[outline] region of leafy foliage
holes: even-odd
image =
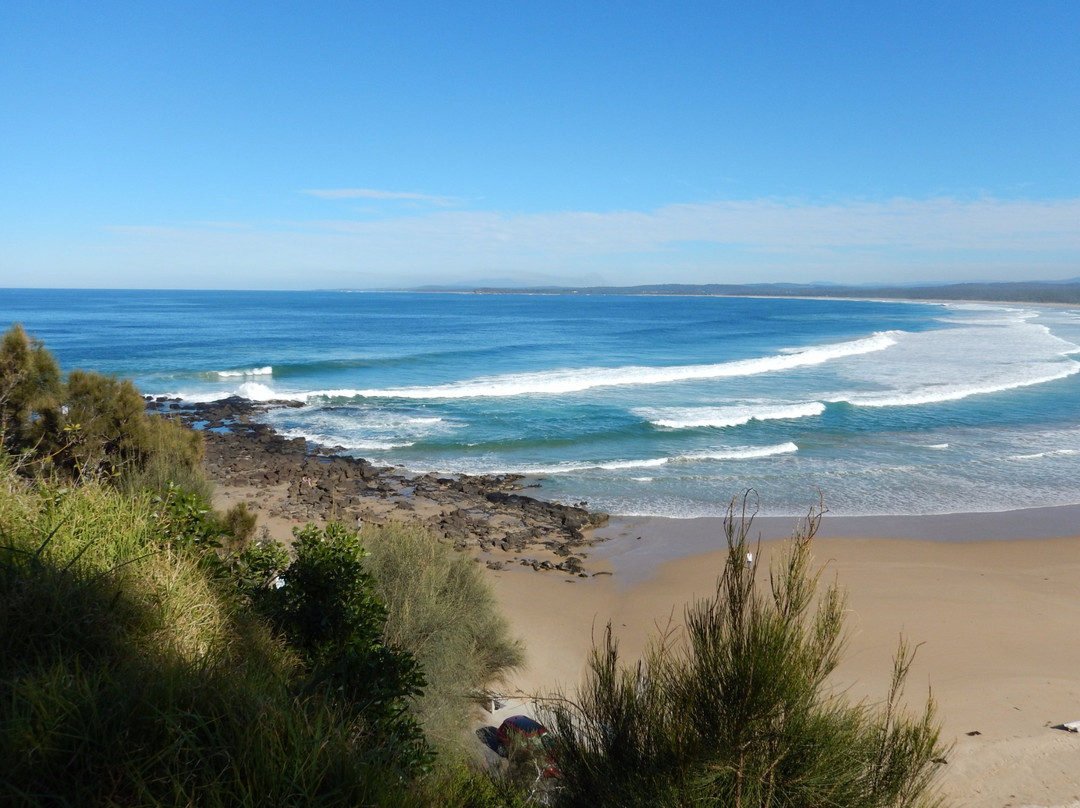
[[[0,443],[6,448],[17,452],[27,448],[31,441],[31,428],[41,413],[54,408],[61,389],[60,370],[55,360],[39,340],[30,338],[20,324],[15,324],[0,338]]]
[[[116,481],[122,490],[133,494],[148,490],[154,492],[163,493],[172,488],[183,490],[209,500],[212,492],[212,487],[202,466],[204,447],[201,433],[184,427],[178,420],[159,415],[147,415],[144,421],[145,431],[135,463],[125,466],[122,474]]]
[[[254,602],[306,662],[307,672],[301,692],[333,700],[352,713],[372,739],[386,750],[388,764],[400,767],[404,773],[415,773],[427,765],[431,755],[416,720],[408,713],[408,699],[420,695],[426,680],[414,656],[382,640],[387,608],[374,592],[372,578],[363,568],[364,553],[356,533],[336,522],[320,530],[311,524],[295,532],[294,559],[283,571],[266,569],[267,564],[282,557],[259,547],[241,556],[246,572],[258,571],[265,584],[250,593]]]
[[[590,678],[575,701],[555,701],[550,710],[564,787],[559,796],[564,805],[781,806],[912,806],[926,799],[941,751],[932,698],[919,718],[907,718],[897,704],[912,655],[901,646],[889,698],[881,711],[830,695],[825,682],[838,663],[842,645],[844,598],[834,584],[818,592],[820,571],[811,572],[811,545],[821,514],[813,511],[791,541],[786,554],[771,570],[766,593],[756,579],[757,569],[745,563],[752,515],[735,519],[733,502],[725,522],[729,556],[714,595],[687,608],[685,635],[670,633],[657,640],[637,666],[623,666],[610,626],[592,658]]]
[[[76,370],[70,373],[62,394],[62,407],[48,408],[35,423],[34,436],[54,466],[74,478],[95,477],[116,478],[125,467],[136,464],[145,448],[148,432],[144,401],[131,382],[95,373]]]
[[[112,483],[134,482],[129,488],[151,487],[162,492],[171,481],[207,494],[201,470],[202,445],[200,435],[164,418],[147,415],[142,397],[130,381],[74,369],[63,382],[56,361],[39,340],[29,338],[20,325],[13,325],[0,340],[0,431],[6,451],[20,457],[30,471],[57,475],[70,480],[100,480]]]
[[[190,552],[203,563],[215,563],[219,560],[216,554],[227,537],[228,528],[221,522],[208,501],[198,494],[185,491],[171,485],[164,494],[154,495],[151,500],[156,507],[152,515],[156,523],[159,540],[173,549]]]
[[[235,553],[240,551],[250,543],[255,533],[257,518],[255,514],[249,511],[246,502],[239,502],[225,512],[222,520],[223,526],[228,537],[226,549],[230,552]]]

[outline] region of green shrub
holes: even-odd
[[[829,693],[825,682],[836,666],[841,651],[844,598],[834,584],[818,593],[819,572],[811,572],[811,543],[821,515],[814,511],[794,536],[783,558],[772,568],[764,593],[746,559],[752,516],[736,519],[734,501],[725,524],[729,553],[714,595],[687,608],[685,635],[670,633],[656,641],[637,665],[623,666],[609,625],[602,645],[594,650],[588,681],[574,699],[552,701],[548,717],[559,747],[558,759],[563,775],[560,805],[656,806],[906,806],[924,804],[942,751],[932,698],[918,718],[908,718],[897,705],[911,657],[905,645],[899,650],[892,688],[882,709],[848,702]]]
[[[456,761],[454,765],[441,769],[433,776],[425,779],[416,790],[414,794],[417,804],[442,808],[521,808],[536,803],[529,800],[527,790],[496,772],[480,771]]]
[[[76,479],[116,479],[125,468],[138,464],[146,450],[148,435],[147,418],[142,397],[130,381],[91,372],[74,370],[69,375],[63,390],[61,407],[52,409],[35,423],[36,436],[53,465]]]
[[[225,527],[207,499],[199,495],[171,486],[163,495],[154,495],[151,500],[155,507],[153,513],[158,539],[173,549],[189,551],[205,563],[215,563],[218,559],[216,553],[222,546],[226,531]]]
[[[238,502],[226,511],[221,520],[227,537],[224,543],[227,551],[234,554],[240,552],[249,545],[255,533],[257,522],[257,515],[249,511],[246,502]]]
[[[61,388],[60,370],[55,360],[40,341],[29,337],[20,324],[13,324],[0,340],[0,445],[11,451],[20,452],[31,446],[30,430],[39,414],[54,407]]]
[[[58,364],[40,341],[28,337],[20,325],[13,325],[0,340],[0,440],[5,451],[18,458],[28,472],[78,481],[96,480],[109,482],[131,492],[146,488],[162,493],[172,484],[209,498],[210,489],[201,465],[202,436],[171,420],[146,414],[142,397],[131,381],[74,369],[62,383]]]
[[[171,488],[177,488],[194,494],[206,500],[211,498],[212,486],[202,465],[204,450],[202,435],[199,431],[188,429],[175,419],[158,415],[147,415],[145,419],[145,439],[141,445],[137,463],[125,466],[118,482],[120,488],[129,493],[137,493],[146,490],[163,494]]]
[[[294,531],[294,560],[275,576],[264,570],[265,586],[249,593],[252,601],[308,664],[301,692],[327,698],[349,711],[372,743],[386,750],[385,765],[400,768],[403,774],[416,775],[430,763],[431,753],[416,721],[408,711],[409,700],[421,694],[426,680],[414,656],[382,638],[387,609],[375,592],[371,576],[364,570],[364,554],[357,533],[333,522],[321,530],[312,525]],[[240,557],[248,572],[274,557],[258,546]]]

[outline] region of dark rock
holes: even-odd
[[[174,412],[186,424],[220,424],[219,431],[202,430],[205,447],[205,466],[212,481],[225,485],[247,485],[264,488],[288,483],[288,495],[266,507],[276,515],[299,521],[343,518],[343,514],[372,513],[367,504],[393,504],[395,519],[427,523],[458,550],[480,547],[488,551],[519,552],[541,546],[566,559],[555,566],[551,562],[521,561],[525,565],[584,574],[573,549],[589,543],[584,531],[606,522],[607,516],[586,511],[581,503],[572,507],[516,493],[522,489],[519,475],[459,476],[412,475],[400,469],[376,466],[365,459],[348,456],[329,448],[314,446],[302,438],[287,439],[255,419],[272,406],[303,406],[298,402],[278,402],[271,405],[235,398],[204,404],[185,404],[174,399],[147,401],[147,410]],[[425,520],[415,511],[417,502],[435,503],[439,515]]]

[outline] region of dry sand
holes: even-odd
[[[941,775],[941,790],[955,805],[988,808],[1031,806],[1080,806],[1080,736],[1054,727],[1080,718],[1080,537],[1080,508],[1054,508],[1000,514],[846,519],[826,516],[815,544],[815,557],[848,593],[848,647],[832,683],[853,699],[881,700],[887,691],[893,655],[901,635],[920,646],[907,686],[907,703],[918,710],[931,687],[939,706],[945,742],[955,744]],[[543,693],[558,685],[570,689],[580,681],[592,641],[611,620],[628,659],[639,653],[649,637],[671,623],[680,624],[685,603],[712,592],[726,553],[717,549],[721,539],[719,520],[622,519],[602,532],[612,539],[596,548],[588,560],[590,569],[608,572],[588,580],[518,569],[491,573],[495,589],[516,633],[527,642],[528,663],[507,685],[508,692]],[[763,519],[755,523],[754,535],[763,539],[757,568],[764,574],[770,556],[796,525],[793,519]]]

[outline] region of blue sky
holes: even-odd
[[[1024,2],[574,2],[111,2],[0,3],[0,286],[223,288],[398,288],[430,283],[629,284],[664,282],[895,282],[1050,279],[1080,277],[1080,2]]]

